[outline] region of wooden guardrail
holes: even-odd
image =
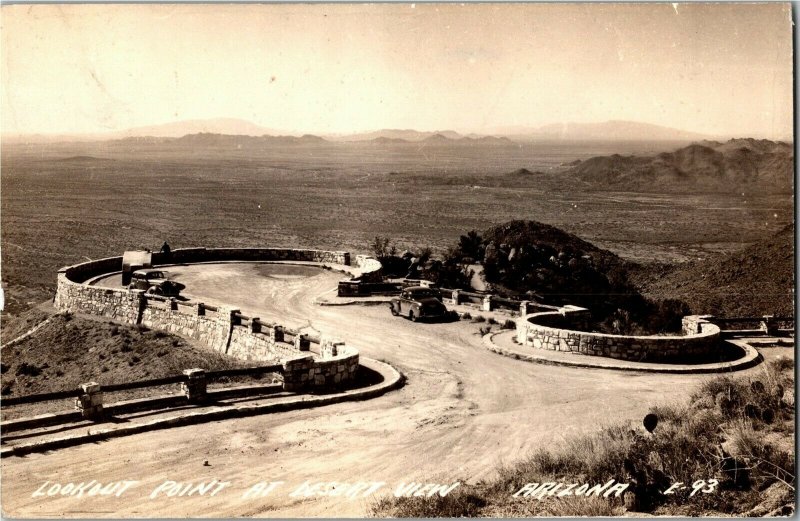
[[[83,392],[80,388],[75,389],[27,395],[15,397],[0,397],[0,405],[5,406],[10,406],[60,400],[79,397]],[[113,384],[102,384],[102,393],[109,393],[142,388],[184,383],[188,381],[187,375],[180,374],[165,377],[129,382]],[[207,379],[217,379],[225,377],[246,376],[252,376],[273,373],[283,374],[284,368],[282,364],[272,364],[272,365],[211,371],[205,373]]]

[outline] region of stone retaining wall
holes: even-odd
[[[319,339],[312,339],[279,325],[262,323],[256,318],[243,317],[237,308],[226,306],[212,307],[196,301],[181,301],[148,294],[137,290],[103,288],[82,283],[93,277],[121,270],[122,256],[97,260],[63,268],[59,272],[54,305],[59,310],[101,316],[133,325],[142,325],[188,338],[206,348],[249,361],[278,361],[285,364],[298,360],[307,360],[291,366],[297,368],[297,381],[290,384],[293,389],[338,386],[354,379],[358,368],[359,352],[343,343],[328,340],[318,356],[309,353],[310,343],[320,343]],[[243,249],[218,249],[193,248],[174,250],[169,257],[159,253],[153,253],[153,264],[240,261],[299,261],[346,265],[350,265],[350,255],[346,252],[255,248]],[[375,268],[370,263],[365,261],[365,268]],[[306,379],[300,375],[305,370]],[[290,381],[294,377],[290,370]]]
[[[561,351],[635,361],[654,362],[690,362],[694,359],[715,354],[720,348],[720,328],[699,316],[685,317],[683,323],[685,335],[681,336],[631,336],[596,333],[575,330],[584,326],[589,310],[572,306],[568,306],[556,311],[529,314],[517,321],[517,343],[539,349]]]

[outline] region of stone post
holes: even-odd
[[[452,291],[452,298],[451,296],[454,305],[458,305],[460,302],[460,292],[457,288]]]
[[[321,339],[320,350],[320,354],[323,359],[336,357],[344,346],[344,342],[334,339],[324,337]]]
[[[171,297],[169,303],[169,308],[170,312],[173,312],[177,311],[178,307],[177,301],[175,297]]]
[[[302,358],[288,360],[283,363],[283,381],[284,379],[283,388],[285,391],[296,392],[309,388],[313,385],[314,371],[314,360],[312,356],[306,356]]]
[[[83,418],[95,421],[103,418],[103,395],[100,384],[93,382],[80,384],[79,388],[82,394],[77,397],[75,401],[75,408],[81,412]]]
[[[299,351],[310,351],[310,341],[307,334],[300,334],[300,333],[295,336],[294,343],[295,348]]]
[[[196,312],[197,316],[204,316],[205,314],[205,307],[204,303],[201,302],[196,304]]]
[[[184,370],[183,373],[187,378],[187,380],[181,384],[181,390],[182,392],[190,403],[200,403],[204,402],[206,398],[207,384],[204,369],[198,368]]]
[[[492,297],[491,295],[487,295],[483,298],[482,305],[482,310],[485,311],[492,311]]]
[[[778,333],[778,323],[774,319],[774,315],[764,315],[762,320],[760,324],[760,329],[768,336],[776,336]]]
[[[280,342],[284,342],[284,331],[282,326],[278,325],[273,325],[269,330],[270,341],[273,343]]]
[[[524,301],[520,302],[520,307],[519,311],[521,316],[523,317],[528,314],[529,314],[528,309],[529,304],[530,306],[530,301],[525,300],[527,301]]]
[[[703,324],[709,323],[713,323],[714,315],[689,315],[682,318],[682,330],[685,335],[693,335],[701,333]]]
[[[253,317],[250,322],[250,331],[253,333],[260,333],[261,331],[261,325],[260,318],[258,317]]]

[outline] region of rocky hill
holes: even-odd
[[[695,261],[649,274],[637,282],[645,295],[655,298],[678,298],[688,303],[693,312],[721,316],[760,316],[766,314],[794,316],[794,223],[773,235],[736,253],[716,256],[702,261]]]
[[[603,332],[626,333],[657,333],[679,329],[681,316],[687,311],[687,306],[669,297],[657,301],[645,299],[628,279],[628,271],[637,268],[635,264],[564,231],[549,225],[533,221],[511,221],[491,228],[480,234],[472,232],[461,237],[456,255],[463,262],[481,261],[485,278],[493,291],[503,294],[521,296],[549,304],[571,304],[587,307],[592,313],[594,320],[592,328]]]
[[[792,145],[783,142],[749,139],[734,139],[723,143],[712,141],[701,141],[679,149],[654,156],[625,156],[617,155],[594,157],[576,164],[565,173],[596,188],[606,187],[613,190],[702,191],[735,191],[755,189],[782,192],[792,191],[794,174]]]

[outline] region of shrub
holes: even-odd
[[[451,518],[464,517],[479,517],[481,510],[486,504],[485,500],[479,496],[459,488],[443,497],[437,495],[430,498],[416,497],[403,497],[397,498],[391,497],[381,498],[371,508],[371,513],[377,517],[418,518],[447,517]]]
[[[473,322],[480,323],[485,322],[485,317],[484,317],[481,315],[476,315],[472,320]]]
[[[469,312],[465,312],[465,313],[461,315],[461,319],[464,320],[469,320],[473,318]]]
[[[41,369],[35,365],[27,363],[28,362],[23,362],[17,369],[15,373],[17,376],[24,375],[28,376],[35,377],[41,374]]]
[[[497,320],[492,317],[490,317],[487,319],[487,323],[493,325],[494,325],[498,323]]]
[[[503,323],[501,327],[503,329],[515,329],[516,327],[516,323],[515,321],[510,319],[506,319]]]

